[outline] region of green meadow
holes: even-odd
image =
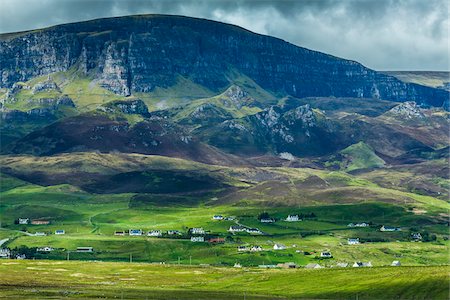
[[[386,267],[368,268],[307,270],[303,269],[268,270],[252,268],[193,267],[182,265],[158,265],[139,263],[52,261],[22,261],[2,260],[0,264],[0,292],[4,298],[49,299],[71,298],[167,299],[340,299],[449,299],[448,283],[449,268],[445,266],[423,267]]]

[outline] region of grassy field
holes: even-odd
[[[296,269],[292,270],[266,270],[251,268],[236,269],[232,268],[197,267],[169,265],[156,265],[136,263],[75,262],[59,261],[13,261],[5,260],[0,262],[0,291],[3,298],[51,299],[58,298],[86,298],[159,299],[284,299],[288,298],[305,299],[448,299],[449,293],[448,266],[422,267],[404,267],[327,269],[313,270]]]

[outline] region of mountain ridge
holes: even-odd
[[[22,32],[17,36],[12,33],[0,35],[0,55],[5,58],[0,65],[2,87],[10,87],[16,82],[59,71],[65,71],[77,65],[85,74],[90,74],[103,87],[117,94],[126,96],[141,92],[145,93],[153,91],[157,87],[167,87],[175,84],[175,76],[180,75],[215,92],[222,90],[232,83],[228,75],[233,70],[249,77],[265,89],[282,96],[289,95],[300,98],[312,96],[337,97],[377,98],[402,102],[409,100],[428,105],[441,106],[448,100],[448,92],[413,84],[406,84],[393,77],[376,72],[356,62],[298,46],[277,38],[255,33],[234,25],[209,20],[179,16],[159,15],[139,15],[133,16],[100,19],[54,26],[46,29]]]

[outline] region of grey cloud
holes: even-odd
[[[449,70],[448,21],[448,4],[446,0],[283,0],[200,0],[196,1],[180,0],[1,0],[0,4],[0,33],[33,29],[62,23],[86,20],[94,18],[149,13],[178,14],[211,19],[235,24],[256,32],[276,36],[297,45],[359,61],[371,68],[382,70]]]

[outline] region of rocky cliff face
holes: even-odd
[[[215,92],[221,90],[230,84],[230,72],[237,72],[249,77],[262,87],[279,95],[291,95],[297,97],[322,96],[378,98],[397,101],[413,101],[440,107],[450,94],[446,91],[404,83],[393,77],[372,71],[358,63],[302,48],[272,37],[255,34],[235,26],[206,20],[174,16],[150,15],[95,20],[87,22],[69,24],[28,32],[0,35],[0,87],[12,87],[15,82],[24,81],[37,76],[59,71],[64,71],[76,66],[86,73],[92,74],[101,85],[117,94],[126,95],[136,92],[150,92],[156,87],[167,87],[175,84],[176,76],[180,75]]]

